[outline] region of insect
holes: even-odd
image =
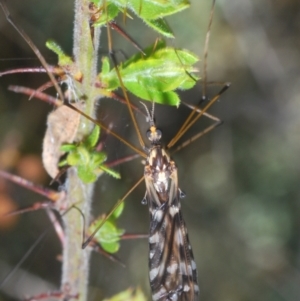
[[[199,293],[199,287],[197,283],[197,272],[192,250],[189,240],[186,226],[182,216],[181,210],[180,199],[183,195],[178,186],[178,181],[177,168],[174,161],[169,156],[163,148],[160,141],[162,135],[160,130],[156,128],[153,117],[149,113],[150,123],[150,128],[146,135],[151,143],[144,171],[146,187],[146,193],[144,201],[149,206],[150,220],[149,247],[149,275],[153,301],[164,300],[195,300]]]
[[[148,154],[144,155],[147,159],[147,164],[145,168],[145,176],[147,193],[145,199],[149,206],[151,220],[150,233],[150,275],[152,291],[153,300],[195,300],[198,294],[196,270],[191,249],[189,243],[185,225],[180,212],[180,204],[179,200],[182,194],[178,187],[177,172],[175,164],[168,156],[165,151],[160,145],[160,133],[155,127],[153,117],[149,115],[152,123],[150,129],[150,141],[152,146]],[[179,139],[201,116],[206,114],[206,110],[215,102],[226,89],[224,88],[201,110],[195,108],[187,121],[176,136],[167,147],[169,148],[176,143]],[[165,170],[155,178],[156,167],[154,163],[160,163],[157,161],[161,161],[167,166],[169,170]],[[129,111],[133,115],[127,94],[123,85],[123,90],[128,106]],[[164,234],[165,229],[170,229],[168,235]],[[118,74],[119,79],[122,84],[122,77]],[[83,114],[85,116],[94,122],[95,120]],[[156,255],[161,253],[165,256]],[[84,244],[88,244],[90,239]],[[164,248],[164,253],[160,250]],[[183,256],[180,251],[184,251]],[[64,97],[60,95],[61,100]],[[141,144],[144,149],[144,143]],[[133,122],[136,124],[134,117]]]
[[[150,127],[147,133],[147,137],[151,143],[151,145],[147,152],[146,164],[144,170],[144,175],[146,187],[146,193],[142,203],[148,204],[150,216],[149,251],[149,275],[153,301],[164,301],[173,300],[192,301],[198,299],[199,291],[199,287],[197,281],[197,272],[192,249],[190,244],[186,226],[182,216],[181,209],[180,200],[184,195],[178,185],[178,176],[176,164],[169,156],[166,151],[162,146],[161,141],[162,134],[160,130],[156,128],[154,120],[154,102],[151,114],[145,105],[148,116]],[[196,106],[177,134],[168,145],[167,148],[173,147],[181,137],[207,110],[220,96],[229,86],[227,83],[215,97],[211,99],[205,107],[200,111]],[[196,139],[219,124],[221,123],[219,119],[215,124],[203,132],[193,137],[189,142]],[[207,49],[210,28],[212,20],[213,14],[211,14],[205,47]],[[144,143],[136,125],[136,129],[142,148],[146,149]],[[124,88],[123,91],[129,104],[128,96]],[[89,238],[84,245],[84,248],[89,242]],[[134,125],[136,122],[132,113]],[[120,82],[122,83],[121,77],[119,77]],[[128,106],[129,112],[132,109]],[[204,80],[206,86],[206,76]]]

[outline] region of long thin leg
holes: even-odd
[[[106,216],[106,217],[99,225],[90,236],[82,245],[82,249],[85,249],[87,246],[92,240],[95,235],[103,225],[106,221],[121,204],[132,192],[143,180],[144,182],[144,176],[140,178],[136,183],[121,199],[114,205]]]
[[[128,109],[133,123],[138,137],[139,142],[142,148],[145,149],[145,144],[143,140],[136,120],[131,106],[130,101],[123,82],[113,53],[112,46],[112,39],[110,30],[109,26],[107,26],[108,38],[108,42],[109,52],[114,64],[117,75],[120,82],[120,85],[124,94],[125,99],[127,104]]]
[[[229,84],[226,84],[224,88],[213,98],[212,98],[206,106],[199,112],[199,106],[195,107],[194,108],[188,117],[183,124],[178,132],[175,136],[169,143],[167,146],[168,149],[174,146],[178,141],[186,132],[200,117],[206,113],[206,112],[214,102],[218,100],[220,96],[229,86]],[[207,67],[208,49],[210,34],[211,27],[213,18],[215,4],[215,0],[213,0],[210,16],[209,20],[208,29],[206,35],[204,50],[203,71],[203,83],[202,96],[202,100],[206,99],[207,76]]]

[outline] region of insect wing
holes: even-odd
[[[169,188],[165,200],[156,192],[152,177],[145,177],[147,190],[146,199],[149,206],[150,218],[150,227],[149,242],[150,252],[149,256],[150,282],[153,301],[165,301],[169,300],[192,301],[196,300],[199,293],[199,288],[197,282],[197,275],[196,266],[188,236],[185,223],[182,217],[177,180],[177,170],[173,170],[169,179]]]

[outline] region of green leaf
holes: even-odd
[[[190,52],[185,50],[178,50],[168,47],[162,42],[157,44],[155,48],[153,46],[145,49],[146,56],[143,56],[139,53],[118,67],[125,88],[135,95],[145,100],[154,101],[158,103],[178,106],[180,101],[178,96],[173,90],[190,88],[195,85],[197,77],[194,73],[198,71],[193,65],[198,61],[198,57]],[[111,71],[99,75],[100,82],[109,90],[116,90],[120,85],[119,79],[114,67]]]
[[[100,165],[99,168],[104,171],[104,172],[108,174],[116,179],[120,179],[121,177],[120,173],[116,172],[115,170],[111,169],[104,165]]]
[[[103,242],[102,244],[101,242],[101,247],[107,252],[113,254],[117,252],[120,248],[120,243],[118,242],[107,243]]]
[[[84,142],[84,143],[87,148],[91,148],[95,147],[97,142],[98,142],[100,135],[100,127],[97,125],[96,125],[93,130],[91,134],[88,136]]]
[[[179,106],[180,102],[180,99],[178,95],[174,92],[173,91],[169,92],[165,92],[153,91],[145,89],[145,88],[137,83],[127,83],[126,86],[127,89],[138,97],[145,100],[150,101],[154,101],[159,104],[175,106]]]
[[[131,288],[128,289],[108,299],[104,299],[103,301],[147,301],[147,298],[139,288],[135,290],[134,290]]]
[[[125,204],[123,201],[114,211],[112,215],[112,217],[116,219],[119,218],[123,211],[125,206]]]
[[[169,1],[161,0],[101,0],[92,0],[91,2],[95,4],[99,8],[98,19],[94,22],[93,26],[101,26],[106,25],[112,20],[116,18],[119,12],[121,12],[128,15],[127,10],[131,11],[143,20],[150,27],[166,37],[173,38],[174,36],[171,30],[166,21],[162,19],[163,17],[174,14],[185,9],[189,7],[190,3],[186,0],[167,0]]]
[[[78,167],[77,165],[77,170],[79,178],[85,183],[92,183],[96,181],[97,180],[97,176],[95,172],[90,170],[90,169],[83,165],[79,165]]]
[[[158,19],[152,20],[144,19],[144,22],[150,27],[159,33],[163,35],[168,38],[175,38],[175,37],[171,29],[167,23],[164,19]]]
[[[73,151],[75,152],[70,152],[67,157],[67,164],[71,166],[76,166],[81,160],[81,158],[79,154],[77,153],[79,152]]]
[[[60,66],[72,65],[73,63],[73,61],[71,57],[65,54],[60,46],[53,40],[49,39],[50,40],[46,41],[46,47],[58,55],[58,62]]]
[[[76,145],[72,144],[64,144],[60,146],[60,150],[64,152],[68,152],[76,150]]]
[[[78,174],[81,180],[85,183],[90,183],[96,181],[98,176],[102,173],[103,173],[103,170],[98,168],[101,168],[101,164],[106,160],[106,154],[102,152],[96,152],[94,151],[90,153],[87,149],[83,147],[78,147],[77,152],[71,153],[70,152],[69,156],[75,157],[79,156],[80,159],[72,166],[77,166]]]
[[[102,165],[107,159],[107,155],[103,152],[100,152],[94,151],[90,153],[90,165],[94,167],[92,168],[96,168]]]
[[[93,26],[98,27],[96,26],[101,26],[105,25],[112,20],[115,19],[120,11],[118,7],[114,4],[108,1],[106,7],[99,8],[101,10],[99,14],[99,18],[94,22]],[[99,4],[95,4],[99,6]]]
[[[91,0],[89,1],[97,6],[99,6],[102,1],[103,0]]]
[[[189,2],[186,0],[174,0],[176,1],[169,0],[167,1],[159,0],[113,0],[111,2],[115,3],[115,5],[121,8],[133,11],[134,13],[142,19],[153,20],[161,18],[165,16],[171,15],[182,10],[187,8],[189,6]]]
[[[167,47],[166,44],[165,40],[161,39],[159,39],[153,44],[143,49],[144,54],[143,54],[140,52],[138,52],[130,58],[124,62],[122,64],[122,68],[126,68],[134,62],[140,61],[141,60],[145,60],[152,56],[154,53],[155,52],[156,52]]]
[[[103,57],[102,60],[101,74],[105,75],[106,74],[110,72],[110,65],[108,57]]]
[[[115,224],[115,223],[110,220],[107,220],[99,230],[94,237],[97,242],[107,251],[111,253],[114,253],[110,251],[112,251],[117,252],[119,248],[119,244],[118,243],[120,239],[120,235],[121,236],[126,232],[122,229],[118,229]],[[89,232],[92,233],[98,226],[98,225],[102,223],[103,219],[99,219],[94,222],[93,222],[89,228]]]
[[[85,145],[79,145],[77,148],[76,152],[77,152],[80,157],[80,164],[87,165],[90,163],[90,155],[89,150],[85,147],[83,146]]]
[[[119,240],[118,232],[116,227],[110,220],[106,221],[96,234],[95,237],[96,241],[100,243],[104,242],[108,243],[115,242]],[[97,227],[101,222],[102,224],[103,219],[99,219],[92,223],[92,224],[89,229],[90,232],[93,232]]]
[[[110,253],[114,253],[118,251],[120,247],[120,237],[125,233],[124,229],[119,229],[116,225],[116,221],[120,216],[123,211],[125,204],[121,203],[120,205],[105,222],[96,234],[94,238],[97,243],[101,245],[103,249]],[[93,232],[97,229],[99,225],[103,223],[105,217],[100,217],[91,224],[88,230],[89,234]]]

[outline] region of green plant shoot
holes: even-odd
[[[110,253],[115,253],[119,250],[120,246],[120,237],[125,233],[125,229],[120,229],[116,226],[116,222],[122,213],[124,208],[124,203],[122,203],[113,213],[106,221],[96,234],[94,238],[101,246],[104,250]],[[88,233],[92,233],[102,223],[106,216],[99,218],[92,223],[88,229]]]
[[[58,57],[58,65],[62,68],[64,72],[69,74],[76,80],[80,82],[82,78],[82,74],[80,70],[79,71],[73,60],[70,56],[66,55],[60,46],[53,40],[49,39],[46,43],[46,47],[55,53]]]
[[[65,144],[61,146],[61,150],[68,153],[66,159],[60,162],[59,166],[70,166],[77,167],[78,175],[84,183],[91,183],[96,181],[99,175],[104,172],[118,179],[119,179],[121,175],[103,164],[107,158],[106,153],[95,150],[95,147],[98,141],[100,133],[100,126],[95,126],[91,134],[84,140],[78,144]]]

